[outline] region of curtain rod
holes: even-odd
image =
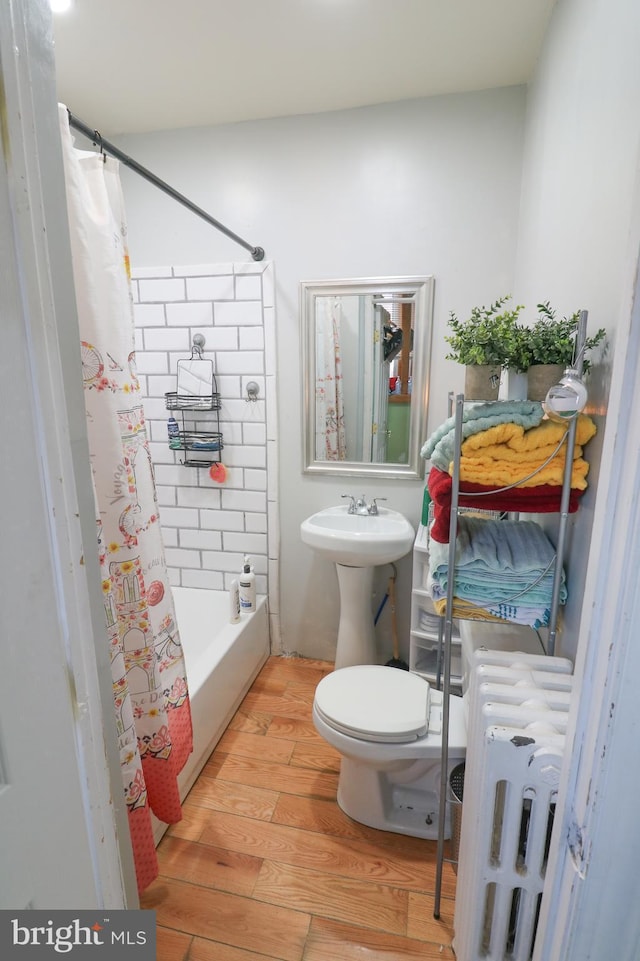
[[[110,154],[128,167],[211,225],[251,253],[253,260],[260,261],[264,259],[265,253],[263,247],[255,247],[244,240],[191,201],[108,141],[97,131],[81,121],[68,110],[69,124],[99,147],[101,151]]]

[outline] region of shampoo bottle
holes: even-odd
[[[249,562],[249,558],[245,555],[243,570],[239,580],[239,586],[240,606],[242,613],[250,613],[255,611],[256,607],[256,599],[255,576]]]
[[[234,579],[231,584],[230,593],[230,623],[238,623],[240,620],[240,602],[238,581]]]
[[[167,423],[169,446],[170,448],[175,449],[180,448],[180,432],[178,423],[174,417],[171,414]]]

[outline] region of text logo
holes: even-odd
[[[95,961],[126,961],[156,961],[156,940],[155,911],[128,910],[103,912],[99,911],[32,910],[18,911],[0,911],[0,957],[12,960],[29,961],[64,956],[69,956],[75,961],[91,958]]]

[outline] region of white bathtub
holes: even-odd
[[[173,592],[177,622],[185,658],[193,725],[193,750],[179,778],[180,796],[184,799],[269,654],[269,637],[266,598],[258,597],[255,614],[242,614],[240,624],[229,623],[229,596],[226,592],[174,587]],[[154,836],[157,843],[168,826],[154,817]]]

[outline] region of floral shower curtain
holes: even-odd
[[[98,544],[105,615],[105,641],[110,647],[115,714],[122,774],[139,891],[143,890],[158,874],[150,811],[167,824],[182,818],[177,778],[192,748],[191,716],[183,657],[164,557],[154,479],[141,398],[135,368],[133,312],[124,210],[117,162],[98,154],[74,149],[65,106],[59,109],[74,276],[81,340],[82,371],[97,519]]]
[[[346,459],[346,444],[344,418],[341,351],[340,340],[342,309],[340,297],[317,299],[316,334],[316,459],[323,461],[340,461]]]

